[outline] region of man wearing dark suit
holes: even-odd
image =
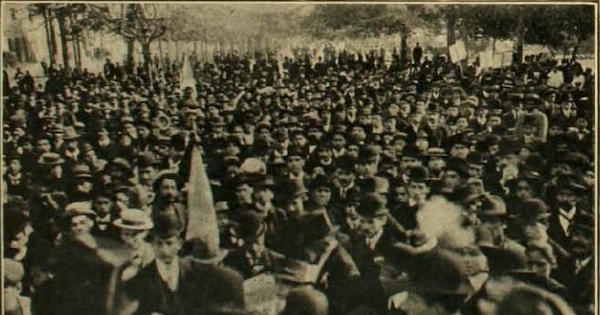
[[[571,304],[578,314],[594,314],[594,286],[596,277],[595,273],[594,248],[594,230],[595,218],[593,214],[585,212],[580,212],[571,225],[568,244],[571,251],[572,256],[559,265],[555,271],[554,277],[561,282],[567,287],[567,294],[566,299]]]
[[[555,189],[555,197],[556,203],[549,219],[548,235],[561,246],[568,247],[570,228],[572,222],[576,216],[581,210],[577,208],[577,203],[580,195],[584,193],[586,189],[583,185],[579,184],[573,176],[565,176],[557,181],[557,185]]]
[[[361,227],[356,233],[352,235],[348,246],[348,250],[360,271],[361,275],[360,287],[356,290],[363,292],[363,294],[358,295],[365,299],[362,302],[375,310],[385,311],[387,304],[387,300],[380,282],[380,278],[383,265],[400,266],[392,245],[400,239],[399,232],[394,229],[392,225],[388,224],[388,210],[386,204],[385,198],[377,194],[367,194],[362,199],[360,205],[356,211],[356,215],[361,223]]]
[[[152,245],[156,259],[151,263],[139,271],[137,275],[125,284],[125,291],[129,299],[133,300],[137,307],[134,315],[149,315],[155,313],[166,315],[179,314],[182,287],[186,285],[187,275],[193,264],[192,260],[185,258],[179,258],[178,254],[183,244],[180,234],[181,226],[177,217],[172,213],[162,213],[155,216],[155,225],[151,233]]]

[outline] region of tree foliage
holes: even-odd
[[[412,28],[427,26],[429,22],[420,18],[404,5],[372,4],[320,4],[315,6],[314,10],[303,20],[302,26],[307,29],[314,36],[319,38],[344,37],[351,37],[349,38],[376,36],[383,34],[409,34]]]

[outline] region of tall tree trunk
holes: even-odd
[[[76,45],[78,57],[78,68],[81,69],[82,67],[82,58],[81,60],[82,55],[81,50],[82,52],[81,41],[81,37],[79,36],[77,36],[76,41]]]
[[[130,73],[134,73],[136,66],[135,61],[135,40],[133,39],[127,39],[127,50],[126,54],[127,54],[126,58],[127,68],[131,69]]]
[[[46,35],[47,46],[48,52],[48,58],[49,56],[48,62],[52,64],[53,56],[54,52],[53,54],[51,35],[50,30],[50,23],[48,11],[45,7],[44,9],[43,16],[44,20],[44,24]]]
[[[456,18],[453,16],[449,16],[446,18],[447,38],[447,47],[449,47],[454,44],[455,44],[456,40]]]
[[[522,12],[519,11],[519,18],[517,28],[517,44],[515,56],[515,60],[512,61],[518,63],[516,64],[521,64],[523,60],[523,55],[524,37],[525,29]]]
[[[56,66],[57,64],[58,47],[56,37],[56,30],[54,22],[54,18],[51,16],[49,16],[50,35],[51,49],[51,53],[52,57],[51,58],[50,63]]]
[[[61,44],[63,57],[63,65],[65,69],[69,69],[70,67],[70,56],[68,44],[66,25],[66,17],[61,17],[58,19],[59,23],[59,27]]]
[[[407,36],[405,32],[402,32],[401,34],[400,49],[400,62],[402,69],[406,63],[407,59]]]

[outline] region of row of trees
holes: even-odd
[[[512,39],[516,40],[518,59],[522,58],[523,43],[544,45],[554,50],[572,49],[573,57],[577,53],[580,43],[593,36],[595,19],[594,7],[590,5],[389,5],[378,4],[370,5],[326,4],[317,6],[302,22],[312,35],[323,38],[368,36],[375,34],[398,34],[402,37],[401,46],[406,46],[405,40],[415,28],[424,28],[447,33],[447,46],[454,44],[458,38],[465,40],[481,37],[487,37],[499,39]]]
[[[160,38],[169,40],[242,43],[249,42],[260,43],[269,38],[287,38],[299,35],[321,39],[372,37],[384,34],[400,35],[401,53],[406,47],[406,40],[416,28],[427,29],[440,33],[446,32],[448,46],[456,42],[457,38],[465,40],[481,37],[515,40],[520,51],[524,43],[545,45],[555,50],[572,48],[574,56],[581,42],[594,35],[594,7],[589,5],[409,5],[383,4],[322,4],[310,5],[288,4],[282,5],[260,4],[246,6],[227,4],[184,5],[174,4],[69,4],[65,3],[55,4],[28,4],[29,15],[43,17],[48,41],[50,60],[57,64],[55,57],[60,46],[64,67],[71,67],[73,57],[75,66],[81,67],[81,43],[83,34],[87,31],[107,31],[122,36],[128,44],[128,61],[132,63],[135,43],[141,45],[144,63],[148,64],[152,62],[150,47],[152,42]]]

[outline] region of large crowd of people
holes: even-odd
[[[273,54],[250,56],[231,53],[214,56],[214,63],[201,63],[193,55],[182,62],[126,67],[107,59],[103,74],[44,65],[46,77],[42,85],[28,73],[4,74],[3,111],[4,307],[6,314],[63,315],[77,314],[202,315],[253,314],[245,283],[263,275],[272,275],[282,291],[274,295],[285,303],[276,303],[264,313],[292,315],[385,314],[595,314],[595,76],[574,60],[555,60],[529,56],[507,68],[481,69],[477,64],[452,63],[442,56],[426,59],[419,46],[405,64],[396,53],[390,63],[376,53],[363,55],[329,50],[319,59],[304,53],[278,60]],[[190,214],[191,186],[198,166],[206,172],[213,200],[214,222]],[[218,231],[218,246],[206,241],[215,235],[188,237],[191,226],[204,231]],[[191,163],[194,150],[201,152],[203,167]]]

